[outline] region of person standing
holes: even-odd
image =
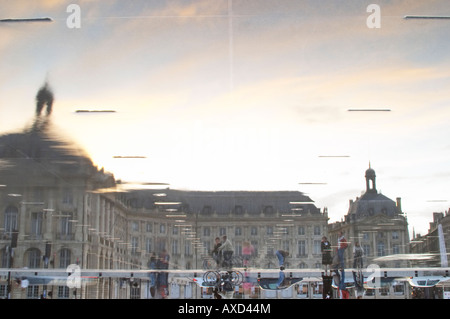
[[[355,242],[355,244],[353,248],[353,258],[354,256],[353,268],[360,268],[360,270],[363,266],[363,257],[364,251],[362,247],[360,246],[359,242]]]
[[[157,262],[157,269],[162,270],[162,271],[158,273],[158,281],[159,289],[162,299],[167,298],[169,293],[168,288],[168,278],[169,272],[168,274],[170,256],[164,248],[159,254],[159,258]]]
[[[325,275],[327,275],[328,265],[330,265],[332,264],[332,260],[331,251],[332,253],[331,245],[328,240],[326,236],[323,236],[322,238],[321,245],[322,259],[322,263],[324,266],[325,271]]]
[[[150,279],[150,293],[153,298],[155,295],[157,283],[157,274],[153,271],[149,273]],[[155,270],[157,267],[157,258],[155,253],[153,252],[148,263],[148,268],[152,270]]]
[[[219,266],[221,263],[221,251],[219,251],[220,246],[222,245],[221,241],[219,237],[216,237],[214,247],[212,252],[212,256],[215,261],[217,266]]]
[[[345,256],[345,251],[348,246],[347,240],[346,240],[342,231],[341,230],[338,234],[338,239],[337,254],[339,262],[339,266],[342,271],[345,267],[345,262],[344,264]]]

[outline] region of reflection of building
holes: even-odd
[[[433,222],[430,222],[429,232],[423,236],[414,234],[411,244],[411,254],[419,254],[423,256],[428,256],[428,258],[418,258],[414,260],[414,266],[439,267],[443,264],[448,264],[448,252],[450,245],[450,216],[447,211],[444,213],[433,213]],[[443,241],[439,240],[443,237]],[[441,232],[439,229],[441,226]]]
[[[254,247],[257,255],[250,266],[278,269],[278,263],[274,253],[276,249],[290,250],[291,254],[286,266],[297,268],[315,268],[320,266],[320,238],[327,230],[327,213],[320,211],[308,197],[299,192],[200,192],[171,190],[116,192],[105,192],[100,190],[107,188],[120,188],[113,176],[98,169],[86,155],[73,145],[60,139],[50,120],[51,101],[40,101],[32,126],[22,132],[0,136],[0,240],[1,268],[66,269],[70,265],[76,264],[83,269],[147,269],[150,253],[166,249],[171,256],[170,269],[187,269],[202,268],[209,258],[215,237],[226,234],[231,240],[235,249],[235,266],[241,266],[241,259],[244,242],[249,241]],[[143,295],[138,285],[124,285],[123,280],[100,278],[95,285],[82,286],[78,291],[65,285],[47,287],[41,283],[37,284],[30,277],[30,285],[24,290],[13,285],[12,298],[35,298],[52,291],[52,298],[72,298],[75,291],[78,298],[120,298]],[[0,278],[0,295],[6,296],[8,282]],[[47,116],[41,115],[41,106],[48,103]]]
[[[33,125],[24,132],[0,136],[0,240],[1,268],[50,268],[65,269],[70,265],[77,264],[83,269],[147,269],[150,253],[165,250],[170,254],[170,269],[199,269],[208,266],[215,237],[227,235],[234,247],[235,266],[242,266],[243,244],[249,242],[256,251],[249,267],[278,270],[278,263],[274,254],[277,249],[288,250],[291,255],[286,262],[286,268],[318,268],[322,267],[320,245],[322,236],[328,236],[333,245],[337,242],[336,233],[342,229],[351,242],[358,238],[366,252],[365,266],[372,262],[384,267],[376,258],[407,252],[408,236],[406,220],[401,212],[400,199],[395,202],[377,192],[375,185],[375,172],[371,169],[366,171],[367,191],[361,198],[351,202],[345,221],[329,225],[326,207],[322,212],[310,198],[297,191],[250,192],[244,191],[213,192],[185,191],[171,189],[120,191],[122,185],[114,180],[113,176],[98,169],[87,156],[73,145],[58,138],[48,116],[41,116],[38,111]],[[13,298],[36,298],[46,289],[53,294],[53,298],[69,298],[76,292],[78,298],[123,298],[147,296],[147,286],[136,281],[131,285],[119,279],[98,278],[94,285],[83,286],[76,291],[66,285],[45,288],[31,281],[28,289],[13,289]],[[0,277],[0,295],[5,296],[7,281]],[[351,249],[347,250],[347,259],[351,261]],[[104,192],[105,188],[115,189],[115,192]],[[400,262],[392,266],[403,266]]]
[[[337,235],[339,231],[343,231],[346,238],[351,244],[346,252],[347,267],[351,267],[353,258],[352,253],[352,249],[355,242],[358,241],[364,250],[365,254],[364,261],[364,267],[374,263],[382,267],[402,267],[406,266],[406,262],[398,258],[388,256],[408,253],[409,249],[409,238],[407,225],[407,221],[402,212],[400,198],[395,202],[377,191],[376,186],[376,178],[375,171],[370,167],[366,171],[365,175],[366,181],[366,191],[362,196],[354,201],[350,200],[348,212],[343,221],[334,223],[329,225],[329,232],[333,243],[337,243]]]
[[[278,264],[274,254],[277,249],[290,251],[291,257],[287,260],[289,267],[300,268],[316,268],[321,266],[320,240],[327,230],[327,212],[321,212],[306,195],[295,191],[253,192],[239,191],[217,192],[183,191],[167,189],[162,191],[152,192],[146,191],[123,194],[129,206],[129,218],[131,222],[131,244],[145,254],[166,248],[172,256],[171,261],[174,266],[181,269],[201,268],[212,251],[215,237],[227,235],[233,244],[236,257],[242,256],[243,242],[249,242],[255,249],[256,258],[252,261],[252,265],[264,268],[277,268]],[[243,266],[238,257],[235,265]]]
[[[114,178],[93,166],[92,161],[72,145],[58,139],[52,133],[52,127],[47,118],[37,118],[33,126],[22,133],[5,135],[0,138],[0,185],[1,233],[0,244],[2,256],[2,268],[12,267],[43,268],[65,268],[72,264],[76,264],[86,268],[111,268],[113,257],[119,264],[127,259],[110,243],[110,239],[116,232],[122,235],[126,221],[119,218],[125,216],[123,208],[106,195],[98,195],[90,192],[100,187],[106,187],[114,185]],[[60,297],[69,296],[68,287],[60,287],[57,292]],[[26,293],[30,297],[35,297],[39,292],[30,288]],[[12,260],[10,246],[15,246]],[[84,291],[87,297],[90,292]]]

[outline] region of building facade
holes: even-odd
[[[365,267],[372,264],[375,264],[381,267],[407,267],[409,262],[400,256],[409,253],[409,237],[407,220],[402,211],[401,206],[401,199],[397,198],[395,202],[377,191],[376,184],[376,173],[370,166],[365,172],[366,190],[362,196],[349,201],[349,208],[348,213],[344,216],[343,221],[329,224],[329,233],[333,243],[337,243],[338,233],[342,232],[347,240],[350,244],[346,252],[346,267],[353,267],[353,248],[358,241],[364,252],[363,263]]]
[[[2,268],[63,269],[75,265],[83,269],[115,270],[120,269],[148,269],[152,253],[158,254],[164,250],[170,254],[170,269],[206,269],[213,266],[211,255],[215,238],[227,235],[234,248],[233,267],[243,267],[243,247],[249,243],[254,249],[249,266],[267,269],[278,269],[275,250],[282,249],[291,252],[285,266],[296,268],[317,268],[321,266],[320,239],[326,234],[328,217],[326,209],[322,212],[308,196],[296,191],[260,192],[233,191],[229,192],[203,192],[174,190],[170,189],[123,191],[113,176],[94,166],[89,157],[71,143],[61,140],[54,131],[50,118],[37,115],[32,126],[19,133],[8,134],[0,137],[0,197],[1,227],[0,247]],[[29,285],[24,288],[17,282],[1,277],[0,293],[3,297],[20,298],[126,298],[145,295],[139,284],[97,277],[95,283],[83,285],[80,289],[29,279]]]
[[[419,235],[414,234],[411,243],[411,253],[413,256],[412,260],[413,266],[426,267],[448,267],[448,258],[450,243],[450,216],[448,211],[444,212],[433,212],[433,221],[429,223],[429,229],[427,234],[423,235],[417,234]]]
[[[223,192],[210,192],[188,191],[165,189],[165,190],[137,192],[125,194],[127,200],[131,225],[130,234],[130,241],[134,250],[142,256],[148,256],[152,252],[166,249],[171,256],[171,264],[177,269],[193,269],[204,268],[210,259],[216,237],[227,236],[234,246],[235,266],[242,267],[243,247],[249,243],[255,250],[250,262],[252,266],[265,269],[278,268],[275,251],[281,249],[291,252],[287,264],[295,268],[319,268],[321,263],[320,241],[322,236],[326,235],[328,217],[326,209],[322,211],[316,207],[311,199],[300,192],[292,191],[264,192],[231,191]]]

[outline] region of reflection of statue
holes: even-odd
[[[47,115],[50,115],[52,111],[53,101],[54,99],[52,91],[49,88],[47,82],[38,92],[36,96],[36,104],[37,102],[36,109],[36,115],[39,117],[45,105],[47,105]]]

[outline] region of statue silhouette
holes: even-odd
[[[47,107],[46,111],[47,115],[50,115],[52,111],[53,101],[54,99],[53,94],[49,87],[47,83],[38,91],[38,92],[36,96],[36,104],[37,102],[36,109],[36,116],[40,116],[43,109],[46,104]]]

